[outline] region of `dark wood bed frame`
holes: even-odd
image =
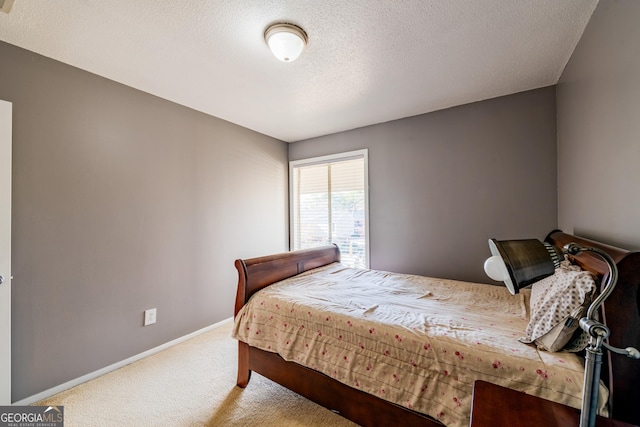
[[[313,401],[363,426],[396,425],[400,422],[404,426],[443,426],[440,422],[425,415],[407,409],[345,385],[323,374],[295,363],[286,361],[277,354],[263,351],[239,341],[239,352],[237,385],[242,388],[247,386],[252,370]],[[620,270],[616,288],[601,308],[604,321],[611,330],[609,341],[612,346],[640,348],[640,252],[632,252],[555,230],[546,237],[546,241],[560,247],[571,242],[584,246],[598,247],[611,255]],[[317,267],[340,261],[340,253],[336,245],[244,260],[236,259],[235,264],[239,277],[234,315],[236,315],[254,293],[276,282]],[[610,404],[612,418],[640,425],[640,362],[605,350],[602,377],[610,391]],[[575,257],[573,261],[602,278],[609,269],[597,254],[586,252]]]

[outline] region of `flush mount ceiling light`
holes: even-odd
[[[277,23],[269,26],[265,31],[264,36],[265,40],[275,57],[284,62],[291,62],[298,58],[306,46],[308,41],[307,35],[303,29],[295,25],[287,23]]]

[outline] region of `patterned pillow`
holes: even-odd
[[[567,261],[563,261],[553,275],[534,283],[532,287],[530,301],[530,320],[525,332],[525,337],[519,338],[522,343],[534,343],[541,349],[553,352],[562,350],[575,334],[579,335],[582,331],[579,327],[579,321],[584,315],[597,289],[595,278],[592,273],[583,270]],[[584,349],[584,345],[573,345],[577,341],[573,339],[570,351],[579,351]]]

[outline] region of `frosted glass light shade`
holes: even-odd
[[[298,58],[306,46],[308,39],[306,33],[299,27],[292,24],[281,23],[272,25],[265,31],[265,40],[275,57],[284,62],[291,62]]]
[[[500,256],[495,255],[490,257],[485,261],[484,265],[484,269],[487,275],[492,279],[496,281],[505,281],[509,279],[509,274],[507,270],[506,266],[504,262]]]

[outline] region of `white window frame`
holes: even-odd
[[[370,253],[369,230],[369,207],[368,162],[368,149],[361,149],[352,151],[298,160],[289,162],[289,218],[290,228],[289,226],[290,236],[289,243],[290,251],[293,247],[294,231],[294,196],[293,192],[294,168],[302,166],[309,166],[349,160],[359,158],[364,158],[364,197],[365,225],[364,229],[365,237],[365,264],[366,268],[370,268]]]

